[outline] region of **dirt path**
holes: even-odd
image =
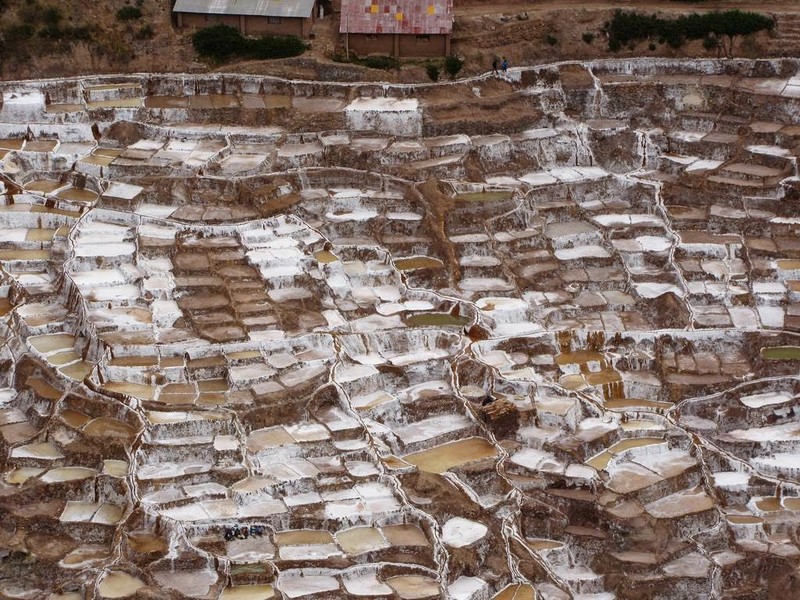
[[[549,0],[543,1],[521,0],[514,2],[493,3],[488,7],[485,2],[473,4],[458,3],[454,8],[454,15],[459,16],[468,16],[526,12],[531,13],[540,13],[561,10],[604,10],[618,8],[645,11],[664,11],[677,12],[722,10],[735,9],[756,11],[761,13],[780,12],[793,12],[800,13],[800,4],[795,0],[773,0],[769,2],[760,2],[731,0],[722,2],[640,2],[631,0],[618,2],[575,0]]]
[[[752,0],[737,0],[700,2],[696,1],[654,0],[613,2],[604,0],[500,0],[497,4],[476,0],[460,0],[454,9],[456,19],[452,41],[454,51],[467,60],[464,74],[473,74],[489,68],[493,56],[505,56],[513,66],[537,64],[562,60],[588,60],[600,58],[651,57],[662,58],[712,57],[718,54],[704,48],[701,40],[689,40],[678,48],[672,48],[662,40],[645,40],[611,52],[601,31],[615,9],[620,8],[646,13],[662,12],[674,15],[732,9],[747,10],[774,17],[777,25],[775,31],[736,38],[732,55],[751,58],[762,57],[800,56],[800,3],[796,0],[767,0],[763,3]],[[527,18],[519,19],[526,12]]]

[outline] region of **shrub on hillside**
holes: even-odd
[[[150,24],[145,24],[138,29],[134,36],[135,40],[143,40],[152,39],[154,36],[154,30]]]
[[[38,34],[40,38],[45,38],[54,40],[58,40],[64,37],[65,32],[60,29],[57,25],[47,25],[40,30]]]
[[[194,33],[192,38],[194,47],[200,56],[219,62],[225,61],[235,57],[243,58],[266,59],[283,58],[300,55],[305,51],[306,46],[299,38],[292,36],[269,36],[256,39],[244,38],[236,28],[224,25],[219,25],[202,29]]]
[[[259,59],[285,58],[300,55],[305,51],[306,45],[298,38],[294,36],[269,36],[256,39],[245,39],[245,54],[249,57]]]
[[[118,10],[116,14],[116,18],[121,21],[135,20],[142,17],[142,12],[139,7],[131,6],[125,6]]]
[[[57,26],[62,19],[62,15],[60,9],[54,6],[49,6],[43,9],[42,16],[42,21],[46,24],[50,26]]]
[[[195,50],[201,56],[218,61],[224,61],[244,53],[245,41],[237,29],[226,25],[218,25],[212,27],[201,29],[194,33],[192,39]]]
[[[464,65],[464,61],[460,57],[453,55],[449,55],[445,60],[445,70],[452,80],[460,72]]]
[[[369,56],[360,61],[362,65],[369,68],[387,70],[399,68],[399,61],[395,58],[388,56],[375,55],[377,56]]]
[[[661,18],[654,14],[648,15],[631,11],[617,10],[606,28],[609,41],[609,48],[613,50],[629,43],[651,38],[664,39],[671,47],[679,47],[687,40],[704,39],[713,34],[718,37],[724,35],[731,39],[738,35],[745,35],[764,30],[772,30],[775,25],[773,19],[757,13],[735,10],[715,11],[704,14],[693,13],[680,16],[674,19]]]
[[[440,69],[436,64],[430,63],[426,65],[426,72],[431,81],[436,82],[439,80],[440,74]]]

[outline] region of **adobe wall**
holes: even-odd
[[[307,39],[313,24],[313,18],[280,17],[280,23],[270,23],[268,17],[260,16],[216,15],[210,15],[190,13],[177,13],[177,26],[182,29],[199,29],[216,25],[226,25],[238,29],[243,35],[254,36],[279,35],[292,35]]]
[[[423,41],[420,36],[413,35],[387,34],[371,35],[350,33],[348,42],[350,50],[360,56],[366,56],[374,54],[387,55],[401,58],[410,57],[435,57],[446,56],[449,52],[449,35],[430,35]]]

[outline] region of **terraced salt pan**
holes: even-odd
[[[400,99],[383,97],[373,98],[363,98],[357,98],[344,108],[349,129],[354,130],[373,130],[378,132],[411,137],[420,137],[422,128],[422,118],[418,99]]]
[[[62,513],[58,519],[62,522],[82,522],[106,525],[115,525],[121,521],[125,508],[108,503],[92,502],[68,501]]]
[[[98,587],[98,592],[101,598],[120,598],[130,596],[145,585],[142,580],[122,571],[111,571],[103,578]]]
[[[219,600],[270,600],[275,598],[275,592],[272,585],[243,585],[232,587],[226,587],[222,592]]]
[[[746,406],[750,408],[761,408],[767,406],[782,404],[791,400],[796,396],[786,391],[779,391],[777,392],[768,392],[740,397],[740,401]]]
[[[565,466],[561,461],[557,460],[553,454],[533,448],[523,448],[510,457],[510,461],[530,471],[539,471],[555,473],[563,473]]]
[[[365,410],[391,402],[396,401],[396,397],[393,395],[383,390],[377,390],[369,393],[351,396],[350,401],[352,406],[358,410]]]
[[[480,598],[487,598],[489,593],[489,587],[487,582],[477,577],[464,576],[462,575],[451,584],[448,588],[448,593],[453,600],[477,600]]]
[[[554,251],[555,256],[560,260],[564,261],[591,258],[609,258],[611,255],[606,249],[601,246],[595,245],[587,245],[570,248],[561,248]]]
[[[447,521],[442,528],[442,539],[446,545],[456,548],[460,548],[469,546],[483,538],[488,532],[488,527],[482,523],[459,517],[454,517]]]
[[[750,460],[751,464],[758,469],[762,469],[768,473],[785,474],[795,477],[800,469],[800,452],[778,452],[771,456],[753,457]]]
[[[685,168],[685,172],[689,174],[712,171],[718,169],[723,163],[723,161],[708,159],[698,159]]]
[[[705,494],[704,490],[683,490],[650,503],[645,506],[645,510],[655,518],[668,519],[676,518],[691,514],[713,509],[715,505],[713,500]]]
[[[361,488],[359,492],[346,485],[344,490],[336,490],[327,485],[341,475],[362,483],[376,480],[377,473],[383,470],[409,470],[409,464],[386,453],[388,449],[378,447],[383,456],[382,464],[373,465],[364,455],[364,440],[348,438],[351,432],[361,435],[361,424],[348,422],[347,413],[343,410],[348,400],[344,399],[345,404],[341,406],[341,413],[329,414],[313,414],[333,432],[335,423],[337,428],[331,438],[329,434],[321,435],[319,432],[324,430],[322,426],[306,429],[291,418],[289,423],[280,423],[285,435],[292,440],[277,447],[280,450],[272,453],[273,447],[262,453],[258,448],[249,467],[256,473],[249,479],[261,478],[260,484],[253,481],[238,486],[226,493],[223,485],[209,483],[179,486],[180,497],[170,501],[177,504],[188,501],[190,497],[195,503],[186,509],[190,517],[199,509],[206,515],[216,517],[233,514],[237,518],[245,514],[267,514],[265,508],[271,501],[276,508],[281,506],[281,501],[260,493],[280,485],[280,494],[286,493],[284,502],[287,510],[284,512],[273,513],[282,515],[283,520],[292,519],[293,522],[300,516],[291,510],[296,506],[325,518],[323,505],[325,502],[333,502],[336,508],[331,513],[336,515],[339,521],[337,527],[346,527],[349,519],[354,519],[352,522],[385,522],[387,519],[407,518],[403,506],[392,501],[381,488]],[[600,267],[586,267],[584,264],[568,265],[571,268],[558,270],[556,261],[552,261],[552,252],[545,258],[556,264],[551,271],[547,271],[547,278],[536,276],[543,271],[523,271],[523,277],[529,277],[536,288],[536,293],[528,292],[522,299],[495,300],[505,292],[514,290],[499,290],[498,295],[488,295],[487,301],[479,305],[484,320],[481,325],[487,327],[490,336],[520,337],[508,346],[523,345],[522,334],[528,332],[531,324],[542,322],[564,331],[578,329],[574,339],[570,343],[574,344],[585,335],[580,330],[605,331],[622,330],[629,326],[631,315],[622,315],[623,312],[637,312],[632,295],[617,290],[595,289],[609,284],[622,289],[630,279],[624,278],[626,273],[632,276],[641,297],[654,290],[647,287],[651,282],[646,281],[649,277],[655,280],[653,286],[672,281],[663,277],[663,263],[641,265],[639,262],[645,260],[642,256],[624,256],[624,264],[616,269],[620,272],[621,278],[615,278],[611,268],[601,274]],[[604,443],[616,439],[616,432],[657,431],[670,441],[685,446],[686,438],[667,425],[655,426],[655,421],[641,416],[641,414],[634,418],[629,413],[627,422],[611,420],[604,425],[588,418],[586,424],[579,417],[583,415],[576,407],[583,406],[573,399],[571,404],[565,400],[542,403],[539,398],[530,397],[531,386],[525,387],[518,373],[526,370],[531,381],[535,381],[539,387],[543,377],[545,380],[551,379],[556,371],[560,374],[577,375],[584,369],[586,373],[580,375],[584,384],[588,381],[608,381],[609,384],[625,384],[625,391],[628,394],[634,384],[652,391],[652,396],[636,393],[641,397],[661,397],[657,377],[651,373],[657,384],[643,383],[645,377],[617,372],[615,369],[601,369],[594,363],[599,361],[571,362],[559,365],[559,353],[538,348],[535,356],[528,356],[525,351],[509,351],[490,354],[488,351],[486,361],[497,365],[501,372],[492,370],[491,381],[482,381],[479,376],[469,399],[478,401],[479,404],[484,383],[496,383],[502,380],[504,393],[502,397],[509,397],[520,410],[520,416],[526,420],[531,413],[524,413],[533,403],[538,410],[539,419],[546,423],[538,423],[538,427],[530,422],[510,433],[509,437],[528,442],[535,448],[539,447],[537,444],[556,442],[560,437],[551,431],[558,431],[553,425],[566,426],[572,439],[583,445]],[[448,358],[455,356],[461,347],[455,344],[447,352],[436,346],[436,357],[420,353],[422,360],[414,361],[407,358],[420,347],[415,341],[406,345],[398,343],[397,338],[393,338],[397,334],[395,331],[382,332],[379,336],[393,339],[387,346],[398,346],[403,349],[391,352],[381,351],[376,353],[372,348],[348,356],[338,356],[344,360],[342,372],[347,375],[351,363],[361,361],[369,367],[381,366],[373,371],[365,371],[344,384],[351,406],[367,408],[372,405],[377,409],[365,414],[367,428],[379,443],[381,436],[392,434],[387,420],[387,415],[404,424],[428,417],[428,402],[437,405],[444,401],[440,396],[453,392],[447,386],[440,387],[437,383],[426,388],[420,381],[423,377],[448,378]],[[336,248],[336,255],[342,259],[333,261],[319,270],[339,271],[343,282],[341,288],[335,290],[343,290],[341,298],[335,298],[330,307],[326,305],[327,316],[330,316],[329,321],[342,329],[336,334],[340,341],[349,332],[348,323],[353,322],[353,330],[375,331],[383,327],[397,326],[404,332],[407,331],[408,319],[384,319],[384,317],[393,317],[413,310],[430,311],[446,311],[448,307],[433,299],[423,308],[422,304],[412,304],[419,301],[409,297],[401,286],[382,286],[387,261],[351,260],[352,256],[379,244],[362,231],[337,231],[337,239],[355,240],[359,247]],[[794,292],[788,282],[781,288],[771,282],[763,282],[771,285],[752,286],[753,293],[756,297],[752,306],[732,306],[727,299],[734,294],[744,295],[749,290],[746,282],[740,285],[715,285],[705,279],[698,283],[692,281],[688,284],[691,293],[713,295],[715,304],[707,307],[702,304],[708,299],[691,298],[691,307],[697,322],[690,325],[699,328],[709,326],[712,318],[724,319],[726,326],[753,328],[758,326],[758,318],[762,324],[769,326],[768,323],[779,328],[796,320],[791,304],[785,310],[781,304],[791,303]],[[618,210],[623,214],[620,220],[609,220],[608,223],[614,228],[627,228],[641,225],[642,227],[655,227],[655,232],[644,231],[652,236],[606,238],[613,240],[617,251],[635,254],[644,252],[665,252],[671,249],[667,233],[659,233],[663,228],[658,218],[634,224],[635,211],[643,210],[638,201],[628,195],[625,200],[595,198],[594,185],[581,189],[580,186],[569,191],[575,192],[578,197],[587,192],[587,198],[576,198],[570,206],[568,202],[561,203],[557,199],[550,203],[543,203],[537,207],[543,212],[565,210],[574,211],[575,209],[592,214],[606,210]],[[652,479],[658,481],[660,478],[673,477],[696,464],[685,452],[675,447],[671,451],[666,442],[652,444],[651,453],[628,451],[622,446],[619,453],[607,452],[609,480],[607,481],[608,487],[621,487],[620,478],[623,474],[632,480],[644,473],[652,474]],[[487,248],[495,245],[502,246],[502,260],[527,252],[529,245],[539,243],[543,223],[531,222],[530,228],[524,230],[493,232],[492,235],[460,234],[450,236],[452,244],[462,246],[457,249],[457,259],[466,269],[474,269],[473,273],[482,269],[490,270],[499,265],[499,259],[483,258],[483,249],[474,249],[469,244],[488,244]],[[193,396],[198,385],[192,382],[192,394],[177,394],[174,391],[177,388],[167,388],[164,383],[146,378],[157,373],[171,380],[178,372],[182,382],[183,377],[189,377],[195,367],[188,365],[195,361],[195,358],[187,362],[181,356],[179,364],[168,367],[157,357],[154,364],[142,365],[141,368],[115,365],[119,369],[120,375],[104,380],[106,386],[120,385],[120,390],[129,390],[147,397],[162,399],[168,396]],[[245,388],[252,387],[258,406],[266,400],[262,396],[282,390],[284,385],[299,384],[309,380],[315,373],[301,368],[295,360],[294,351],[273,355],[262,348],[260,364],[271,371],[267,381],[251,380],[256,384],[251,387],[250,382],[242,380],[242,389],[235,392],[244,398],[251,392]],[[705,245],[705,232],[695,238],[685,237],[684,240],[700,240],[677,249],[679,254],[687,251],[708,256],[714,260],[703,258],[702,264],[698,258],[699,271],[689,277],[695,277],[699,279],[721,277],[721,279],[748,275],[748,264],[736,263],[721,258],[721,252],[737,251],[746,261],[744,249],[736,250],[733,243]],[[362,591],[374,591],[374,595],[392,593],[385,582],[389,575],[376,569],[370,571],[370,576],[361,579],[353,579],[362,582],[354,585],[352,589],[346,585],[346,577],[358,572],[358,568],[338,573],[324,573],[344,585],[349,593],[361,589]],[[637,400],[635,397],[603,401],[599,384],[596,389],[585,389],[586,394],[596,394],[597,404],[594,408],[608,408],[616,401],[615,410],[669,408],[671,403]],[[696,213],[702,213],[700,218],[705,219],[710,215],[719,222],[721,227],[732,219],[752,218],[764,221],[760,226],[768,226],[765,215],[750,213],[747,210],[726,210],[722,205],[699,208]],[[593,590],[612,585],[609,581],[593,580],[591,571],[575,564],[575,568],[560,569],[554,571],[575,586]],[[467,463],[481,456],[481,449],[465,452],[465,456],[456,456],[457,452],[438,452],[426,457],[432,462],[423,466],[440,470],[456,467],[462,459]],[[181,463],[179,460],[160,464],[158,468],[173,473],[180,472],[182,477],[199,479],[213,477],[214,470],[203,470],[200,460]],[[233,435],[219,436],[204,431],[204,435],[193,436],[195,443],[202,439],[202,443],[211,446],[212,443],[217,454],[224,455],[226,459],[238,450],[239,438]],[[350,541],[356,550],[367,547],[385,547],[391,535],[376,527],[360,527],[356,539]],[[136,284],[157,297],[172,298],[169,277],[163,282],[152,281],[145,283],[139,276],[124,270],[124,274],[128,279],[106,287]],[[759,393],[741,397],[746,408],[767,414],[775,410],[780,414],[791,401],[776,402],[762,398]],[[177,451],[189,438],[170,438],[168,427],[156,427],[152,432],[160,438],[151,443],[145,439],[143,450],[155,446],[173,451]],[[263,253],[263,259],[274,264],[267,265],[280,267],[284,261],[286,264],[300,260],[297,251],[281,255],[280,252],[271,252],[272,250],[280,250],[282,246],[256,246],[260,243],[255,241],[253,246],[247,249],[271,251]],[[622,357],[612,353],[605,357],[608,362],[623,363],[630,358],[631,364],[636,364],[638,368],[640,360],[644,369],[657,369],[652,363],[661,359],[656,357],[656,353],[648,350],[649,354],[628,356],[622,351]],[[232,513],[229,509],[233,506],[226,495],[219,504],[200,505],[209,496],[229,494],[236,505],[250,494],[259,495],[251,511],[251,505],[248,504],[248,513]],[[731,434],[719,433],[727,428],[721,419],[718,424],[710,419],[686,420],[683,424],[703,425],[697,435],[730,436]],[[276,552],[278,555],[285,549],[273,550],[269,541],[263,540],[265,551],[259,555],[243,546],[235,552],[229,548],[230,554],[246,559],[248,556],[257,560],[273,560]],[[490,590],[480,587],[480,580],[473,581],[474,578],[461,578],[450,587],[455,591],[457,582],[470,589],[462,592],[468,596],[488,597]],[[485,473],[476,473],[472,468],[467,473],[450,473],[447,478],[460,477],[462,484],[473,486],[473,476],[492,477],[494,461],[485,461]],[[671,574],[681,575],[683,571],[691,575],[704,569],[705,574],[709,574],[707,568],[692,570],[693,565],[687,565],[685,560],[669,558],[672,562],[662,568]],[[161,157],[168,158],[171,156],[187,162],[190,160],[187,154],[193,146],[191,142],[173,144]],[[222,359],[222,364],[216,366],[197,366],[197,369],[226,370],[226,375],[230,370],[245,367],[247,358],[234,358],[231,353],[230,360]],[[333,462],[318,461],[318,452],[346,451],[348,459],[343,464],[333,465]],[[571,480],[577,471],[580,476],[588,479],[594,471],[583,465],[570,464],[564,472],[571,486],[578,484]],[[652,562],[653,564],[666,559],[634,552],[626,553],[621,556],[627,561],[642,564]],[[69,360],[76,354],[71,348],[53,350],[48,354],[50,365]],[[403,370],[404,376],[408,375],[408,379],[397,384],[399,374],[383,366],[387,360],[398,356],[400,363],[406,366]],[[409,210],[414,212],[409,213],[421,217],[417,208],[409,208],[397,198],[382,203],[382,206],[391,204],[393,213],[400,215]],[[427,242],[427,234],[399,236],[393,243],[424,245]],[[345,201],[351,198],[351,192],[325,192],[323,205],[334,200]],[[754,467],[767,473],[770,469],[766,465],[755,465],[761,452],[766,452],[763,457],[766,458],[770,455],[765,445],[746,458],[753,461]],[[533,597],[533,587],[513,584],[509,593],[517,596]],[[647,314],[640,318],[659,320],[660,304],[645,303]],[[312,552],[319,556],[333,556],[335,546],[324,544],[315,545]],[[334,216],[360,210],[370,210],[377,204],[332,209]],[[419,217],[392,224],[392,227],[425,227],[426,225]],[[460,573],[462,560],[456,551],[450,554],[451,574]],[[424,246],[409,250],[406,245],[403,253],[393,253],[396,255],[425,255],[434,253]],[[562,277],[565,283],[569,280],[569,290],[547,289],[546,292],[537,290],[540,282],[543,286],[559,285],[557,279]],[[81,418],[70,415],[76,424],[72,429],[81,429],[81,434],[85,434],[90,423],[88,414],[82,422]],[[304,249],[302,261],[313,263],[316,270],[319,265],[310,257],[322,244]],[[162,239],[170,239],[170,232],[141,228],[138,233],[146,232],[151,237],[162,236]],[[418,144],[400,141],[395,149],[422,151]],[[766,265],[754,262],[753,267],[766,271],[765,278],[771,277],[767,271],[774,270],[774,259],[764,262],[773,264]],[[300,546],[289,546],[286,555],[293,558],[303,558]],[[173,303],[170,308],[165,307],[165,312],[175,315],[169,325],[177,321],[180,315],[179,307]],[[358,227],[366,221],[347,221],[342,223],[327,223],[328,226]],[[437,153],[445,154],[444,147],[437,147],[436,144],[425,143],[432,156],[439,157]],[[697,219],[690,219],[685,212],[679,217],[670,210],[670,218],[696,221],[689,228],[703,228],[697,224]],[[616,507],[608,509],[610,514],[628,514],[625,510],[629,510],[630,515],[637,510],[641,514],[641,507],[632,506],[630,509],[619,508],[617,513],[612,512]],[[307,459],[287,458],[289,454],[309,451],[315,455],[313,460],[309,455]],[[671,526],[669,536],[680,537],[684,535],[684,529],[689,530],[688,520],[680,524],[680,532],[672,532]],[[102,323],[103,328],[111,321],[111,313],[91,312],[92,317],[101,316],[105,319]],[[731,490],[735,487],[739,495],[748,489],[739,479],[730,485]],[[776,498],[769,497],[759,500],[760,506],[774,507]],[[431,273],[413,273],[410,279],[424,282]],[[158,276],[159,269],[155,265],[148,269],[146,280]],[[535,344],[550,344],[555,348],[560,340],[535,339]],[[612,124],[594,123],[588,125],[596,130],[618,126]],[[701,76],[692,77],[693,83],[683,81],[675,85],[701,85]],[[219,373],[197,375],[201,382],[221,376]],[[739,391],[725,395],[725,400],[737,404]],[[537,584],[542,596],[552,592],[554,595],[558,594],[553,589]],[[647,346],[648,340],[632,335],[633,344]],[[220,521],[209,520],[208,523],[201,523],[201,528],[219,527]],[[317,482],[326,481],[325,488],[320,488],[321,493],[310,491]],[[345,274],[345,263],[358,264],[362,267],[358,273],[348,265],[348,272]],[[467,137],[466,147],[458,151],[470,151],[473,148],[473,140]],[[417,593],[413,585],[400,590],[407,595]],[[59,423],[66,423],[66,410],[59,410]],[[492,583],[493,588],[500,588],[507,583],[505,580],[497,580]],[[37,312],[29,304],[23,315],[27,317]],[[512,456],[523,458],[522,452],[513,453],[517,446],[508,446]],[[211,126],[204,130],[206,133],[213,131],[215,134],[221,131],[219,126]],[[87,281],[87,290],[96,289],[104,286]],[[490,443],[486,453],[497,457],[497,451]],[[453,287],[457,290],[446,290],[447,294],[464,291],[465,288],[456,288],[458,282],[454,282]],[[499,152],[509,140],[497,138]],[[556,131],[542,136],[532,135],[532,138],[541,137],[542,139],[559,135]],[[145,474],[153,474],[154,466],[148,465],[141,472]],[[517,464],[512,459],[503,463],[505,467],[511,469]],[[656,500],[646,492],[642,495],[642,502]],[[731,439],[724,440],[736,450],[748,444],[731,444]],[[687,555],[701,564],[704,561],[696,553]],[[94,260],[78,261],[81,266],[93,266]],[[717,370],[727,363],[721,352]],[[341,135],[337,143],[347,143],[349,135]],[[293,282],[292,287],[305,288],[305,282]],[[609,227],[598,220],[592,220],[593,226]],[[374,503],[363,511],[357,503]],[[666,257],[650,256],[646,260],[661,261]],[[135,384],[133,382],[148,382],[140,388],[129,387]],[[775,309],[773,320],[764,317],[770,314],[768,309]],[[571,542],[581,547],[579,534]],[[780,277],[791,276],[791,271],[781,271]],[[105,424],[96,419],[90,421],[98,427]],[[337,588],[330,595],[337,596],[344,593]],[[574,493],[577,498],[581,491],[574,488],[567,491]],[[278,280],[282,273],[279,270],[271,274]],[[725,483],[724,475],[714,481],[719,484]],[[103,292],[93,298],[111,298]],[[737,422],[736,427],[751,427],[752,425]],[[412,462],[412,458],[419,459],[418,452],[406,458]],[[673,281],[665,285],[673,285],[679,290],[682,286]],[[560,173],[566,179],[573,177],[569,172]],[[781,509],[770,509],[772,513],[786,513]],[[545,560],[557,560],[560,555],[555,554]],[[145,257],[136,257],[140,268]],[[292,304],[281,307],[282,310],[292,310]],[[316,372],[324,378],[321,381],[325,381],[324,369]],[[713,335],[708,340],[703,339],[702,345],[715,339]],[[547,173],[555,184],[560,180]],[[412,498],[415,503],[420,500],[420,507],[425,499]],[[767,385],[757,391],[768,393]],[[534,260],[545,259],[544,255],[536,255]],[[373,267],[376,262],[383,262],[383,267]],[[687,478],[696,478],[697,473],[687,474]],[[599,600],[604,595],[594,594],[594,600]],[[241,127],[237,135],[249,132]],[[152,584],[155,580],[148,574],[147,581]],[[382,138],[381,144],[374,145],[381,146],[390,140]],[[317,271],[309,271],[310,276],[317,277]],[[577,555],[570,555],[566,549],[563,554],[571,558]],[[767,204],[767,199],[758,199],[759,203]],[[517,144],[523,141],[515,137],[513,143]],[[791,503],[778,505],[789,509]],[[319,573],[307,571],[306,575],[318,575]],[[683,322],[674,326],[679,329],[685,325]],[[598,478],[593,485],[603,485]],[[485,293],[475,293],[474,296],[487,296]],[[649,322],[640,327],[648,330]],[[698,178],[704,176],[702,172],[695,173]],[[83,346],[83,340],[79,339],[77,346]],[[128,473],[120,467],[117,473]],[[670,184],[667,178],[664,179],[665,187]],[[759,252],[775,252],[775,250],[759,250]],[[630,219],[626,219],[627,213],[633,212]],[[786,299],[777,296],[789,293]],[[608,303],[616,306],[603,309]],[[377,312],[378,319],[373,319],[373,312]],[[770,62],[763,63],[762,68],[772,64]],[[140,467],[133,465],[134,474]],[[437,598],[442,592],[438,591],[433,594]],[[565,185],[552,190],[556,193]],[[789,366],[785,363],[771,367]],[[501,591],[499,597],[509,596]],[[294,290],[287,295],[290,301]],[[623,236],[629,236],[631,232],[623,232]],[[363,142],[364,147],[370,146],[369,142]],[[630,206],[624,206],[630,197]],[[605,341],[610,346],[614,344],[610,340]],[[167,494],[163,494],[160,499],[168,498]],[[421,440],[429,446],[428,439]],[[598,260],[590,257],[587,262]],[[658,566],[653,567],[653,572],[657,572]],[[474,295],[466,289],[466,295]],[[735,336],[733,331],[725,335]],[[172,504],[168,510],[178,507]],[[35,333],[42,333],[44,330],[36,330]],[[153,503],[148,502],[148,511]],[[152,509],[155,515],[160,510]],[[155,148],[153,151],[161,151],[161,148]],[[680,172],[676,166],[673,172]],[[343,189],[348,183],[341,183]],[[265,426],[266,423],[259,423],[258,426]],[[719,529],[723,536],[725,529]],[[344,546],[337,536],[337,542]],[[699,98],[703,103],[708,99]],[[698,72],[706,67],[698,67]],[[322,292],[322,300],[327,301]],[[132,374],[130,381],[126,375]],[[151,500],[155,494],[147,496]],[[276,285],[277,290],[284,286]],[[605,99],[600,98],[602,106]],[[468,369],[470,377],[473,370]],[[729,526],[724,522],[721,527]],[[317,212],[319,218],[323,212]],[[151,304],[155,313],[155,304]],[[427,346],[422,352],[428,352]],[[193,357],[196,351],[190,351]],[[35,460],[47,460],[41,457]],[[532,466],[541,466],[541,462]],[[42,472],[36,471],[36,477]],[[711,141],[707,136],[704,141]],[[56,319],[63,320],[63,315]],[[269,422],[270,426],[278,423]],[[458,435],[462,430],[455,430]],[[747,547],[753,551],[754,546]],[[196,343],[191,340],[190,346]],[[447,582],[441,582],[442,585],[447,585]],[[288,338],[291,333],[284,334]],[[790,265],[781,263],[788,268]],[[790,133],[785,133],[785,136],[790,136]],[[601,262],[609,259],[599,259]],[[173,335],[173,332],[168,332],[168,335]],[[163,339],[168,339],[166,333]],[[574,594],[581,598],[581,594]],[[292,246],[299,249],[301,246]],[[534,460],[529,461],[531,466]],[[479,344],[472,345],[477,348]],[[670,393],[664,388],[665,393]],[[453,592],[454,597],[459,597]],[[669,324],[669,330],[673,324]],[[665,385],[671,385],[668,381]],[[565,503],[572,500],[564,500]],[[117,261],[106,261],[116,263]]]
[[[766,442],[797,441],[800,437],[800,430],[795,423],[786,423],[779,425],[732,430],[727,434],[730,438],[741,441],[760,442]]]
[[[435,579],[419,575],[399,575],[387,579],[386,582],[397,594],[402,600],[420,600],[426,598],[438,597],[440,594],[439,586]]]
[[[656,236],[640,236],[636,238],[625,240],[612,240],[612,243],[618,251],[629,252],[663,252],[669,250],[672,246],[672,241],[666,237]]]
[[[668,293],[672,293],[679,297],[685,297],[685,291],[673,284],[665,283],[648,282],[644,283],[639,283],[635,284],[636,293],[643,298],[650,299],[658,297]]]
[[[343,554],[335,544],[316,544],[318,545],[286,546],[280,548],[279,555],[282,560],[322,560],[344,556]]]
[[[87,479],[97,475],[97,471],[84,467],[62,467],[55,469],[51,469],[39,478],[45,483],[61,483],[67,481],[76,481],[82,479]]]
[[[284,595],[290,598],[297,598],[314,594],[339,590],[339,583],[336,578],[328,575],[317,575],[307,574],[301,571],[288,571],[281,574],[279,580],[278,587]]]
[[[433,417],[401,427],[395,427],[394,432],[406,445],[418,443],[438,436],[445,435],[470,427],[472,424],[469,419],[462,415],[458,414],[452,414]]]
[[[435,473],[443,473],[452,468],[468,463],[496,457],[498,453],[497,449],[484,438],[473,437],[446,444],[405,456],[404,461],[417,466],[420,470]]]
[[[18,446],[11,451],[11,458],[30,458],[42,460],[58,460],[64,458],[63,453],[50,442],[43,442],[33,444]]]
[[[342,577],[342,581],[347,592],[351,595],[357,597],[375,597],[388,596],[394,593],[392,589],[378,579],[376,571],[360,572],[357,571],[352,574],[347,574]]]
[[[747,472],[730,471],[728,472],[714,472],[713,475],[715,486],[732,491],[746,491],[750,476]]]

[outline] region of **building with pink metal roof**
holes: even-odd
[[[453,0],[342,0],[340,31],[344,36],[348,50],[360,55],[383,54],[398,57],[416,57],[441,56],[449,54],[453,19]]]
[[[215,25],[228,25],[238,29],[245,35],[257,36],[268,35],[295,35],[301,37],[308,37],[316,15],[316,0],[176,0],[173,7],[173,13],[176,17],[177,27],[183,29],[198,29]]]

